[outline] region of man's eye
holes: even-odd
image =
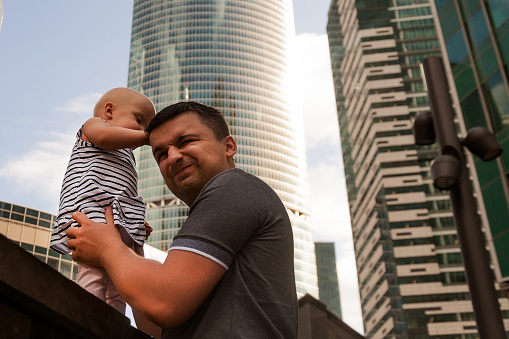
[[[165,153],[163,154],[161,154],[158,159],[160,160],[158,161],[160,161],[164,160],[167,156],[167,154]]]
[[[158,152],[160,153],[155,153],[154,155],[154,159],[159,163],[162,159],[163,161],[163,158],[165,154],[164,152]]]

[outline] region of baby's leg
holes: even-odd
[[[108,285],[107,283],[106,299],[106,303],[114,308],[121,313],[125,314],[126,307],[126,303],[123,299],[119,294],[110,278],[107,276]],[[125,235],[121,238],[125,244],[130,247],[133,247],[134,242],[130,236],[125,231],[122,227],[120,230],[121,235]]]
[[[126,307],[126,303],[123,299],[118,293],[110,278],[108,277],[107,276],[108,286],[106,293],[106,300],[105,298],[106,303],[114,308],[122,314],[125,314]]]
[[[108,287],[108,279],[106,272],[103,268],[91,266],[83,264],[78,264],[77,284],[104,302],[106,299],[106,295]]]
[[[125,314],[126,304],[122,297],[119,294],[110,278],[106,275],[107,283],[107,289],[106,293],[105,302],[120,312],[120,313]],[[143,247],[136,244],[123,228],[120,228],[121,235],[125,235],[122,238],[123,242],[129,247],[130,247],[139,255],[143,256]]]

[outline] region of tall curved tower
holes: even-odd
[[[211,105],[222,111],[239,146],[235,161],[238,167],[261,178],[275,190],[288,210],[294,231],[296,280],[298,296],[308,293],[318,296],[313,237],[308,219],[307,198],[307,176],[301,120],[289,103],[289,88],[287,59],[289,43],[294,36],[292,0],[136,0],[134,4],[128,86],[145,94],[152,100],[158,110],[178,101],[191,100]],[[167,189],[149,148],[145,147],[136,151],[140,192],[147,205],[147,218],[154,230],[148,244],[166,251],[188,214],[188,208]]]

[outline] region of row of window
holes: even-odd
[[[215,73],[235,74],[226,68],[238,69],[243,71],[239,74],[248,76],[252,79],[257,79],[263,81],[263,83],[258,83],[257,86],[268,86],[275,91],[279,91],[280,84],[280,80],[283,74],[282,68],[267,67],[267,63],[260,60],[257,62],[230,58],[226,59],[210,57],[209,55],[199,58],[180,58],[177,65],[175,61],[167,55],[163,55],[158,65],[152,71],[148,71],[149,67],[142,66],[140,70],[138,63],[131,63],[130,73],[143,72],[143,81],[159,80],[163,85],[166,80],[166,75],[171,74]],[[215,80],[224,82],[224,79],[220,77]]]
[[[173,92],[182,85],[186,84],[187,92],[190,99],[198,96],[215,97],[222,97],[231,96],[230,103],[234,104],[238,101],[246,100],[248,98],[262,98],[264,99],[254,100],[254,104],[258,103],[271,105],[274,109],[283,111],[288,110],[287,103],[280,100],[285,97],[273,90],[272,86],[267,86],[266,84],[254,81],[250,81],[250,77],[238,75],[236,83],[230,80],[236,77],[218,73],[214,74],[205,74],[189,76],[183,76],[179,74],[172,77],[166,77],[164,83],[170,83],[170,85],[163,85],[161,81],[144,82],[143,86],[145,93],[161,87],[170,88]],[[223,84],[236,89],[231,91],[219,89]],[[222,78],[227,77],[229,82],[209,80],[207,79]],[[249,82],[249,85],[242,84],[242,82]],[[233,69],[230,74],[235,74],[235,70]]]
[[[47,264],[54,269],[58,271],[67,278],[75,281],[78,271],[77,264],[73,262],[70,254],[62,255],[50,249],[43,247],[37,246],[32,244],[24,243],[17,241],[13,241],[11,238],[11,241],[33,255],[38,259]]]
[[[154,26],[148,31],[133,36],[131,40],[132,47],[135,47],[142,42],[147,50],[151,50],[160,46],[167,46],[168,42],[175,44],[182,44],[186,42],[193,42],[197,40],[197,36],[209,37],[205,41],[213,42],[230,37],[235,43],[245,44],[247,39],[258,41],[271,45],[275,48],[280,49],[286,46],[285,34],[278,34],[274,30],[270,30],[263,27],[253,26],[247,31],[245,27],[234,22],[229,22],[220,27],[206,27],[202,26],[190,27],[186,25],[179,28],[172,28],[171,30],[166,26]]]
[[[269,116],[264,119],[279,119],[283,121],[289,121],[290,116],[289,107],[285,102],[280,101],[281,98],[272,99],[260,96],[258,91],[251,93],[247,92],[237,92],[235,102],[227,98],[227,103],[234,103],[236,110],[254,111],[260,113],[262,120],[265,113]],[[217,99],[213,98],[220,94],[227,92],[219,91],[212,89],[207,90],[199,88],[215,85],[215,83],[204,84],[199,80],[193,83],[187,83],[189,100],[197,101],[209,105],[213,105]],[[156,97],[161,96],[168,98],[172,98],[176,95],[174,85],[168,85],[166,86],[160,86],[153,88],[145,88],[143,85],[143,93],[150,98],[153,102],[157,102]],[[163,106],[175,103],[175,101],[167,101]],[[179,91],[181,97],[186,91]]]
[[[11,204],[3,202],[0,202],[0,217],[27,223],[32,225],[39,226],[46,228],[51,228],[56,219],[56,217],[50,214],[35,210],[16,205]]]
[[[201,3],[203,1],[187,1],[183,2],[171,1],[165,3],[157,2],[146,3],[142,6],[134,6],[133,23],[140,25],[145,22],[155,20],[166,17],[172,17],[180,15],[189,16],[189,14],[197,12],[212,12],[211,18],[232,15],[236,18],[239,16],[247,16],[252,18],[257,14],[259,14],[258,18],[264,21],[270,21],[275,27],[280,26],[282,17],[289,14],[287,8],[280,6],[285,4],[280,1],[263,1],[258,3],[254,2],[231,2],[224,6],[217,4],[217,2]]]
[[[404,42],[402,45],[405,50],[410,51],[416,50],[431,49],[439,49],[440,47],[439,41],[435,39],[431,40],[415,42]],[[420,56],[415,56],[416,60],[420,62],[423,58]],[[417,63],[415,62],[410,62],[413,63]]]
[[[178,1],[178,0],[162,2],[163,1],[145,0],[135,0],[134,5],[135,18],[148,9],[158,7],[153,11],[156,13],[162,10],[172,8],[177,8],[181,7],[184,12],[188,8],[196,7],[201,8],[209,6],[215,6],[223,9],[223,4],[218,4],[217,0],[192,0]],[[281,15],[286,9],[285,4],[278,0],[249,0],[251,1],[231,2],[227,5],[232,8],[257,9],[257,11],[263,10],[268,14],[277,14]]]
[[[153,43],[149,45],[132,46],[130,57],[138,62],[143,62],[146,73],[158,70],[166,65],[174,67],[177,63],[191,65],[201,65],[206,58],[222,59],[227,61],[232,59],[261,64],[265,64],[270,67],[263,73],[278,75],[277,71],[285,72],[286,68],[286,52],[276,53],[268,53],[267,50],[239,44],[225,44],[212,42],[202,43],[169,43],[165,41],[161,43]],[[149,51],[151,55],[146,55]]]
[[[190,45],[194,49],[204,49],[209,50],[214,49],[219,50],[230,51],[249,52],[254,49],[264,51],[266,55],[279,56],[284,58],[286,54],[285,44],[280,42],[273,42],[265,38],[256,36],[251,37],[233,36],[230,32],[230,35],[212,34],[189,35],[191,34],[180,35],[174,38],[167,38],[166,36],[164,42],[167,47],[168,44],[176,46],[176,52],[188,49]],[[145,48],[147,51],[146,59],[152,57],[152,52],[155,48],[151,48],[145,44]],[[158,48],[158,44],[154,44],[154,47]]]
[[[156,54],[156,57],[145,57],[145,67],[155,64],[157,67],[161,61],[159,54],[165,53],[174,59],[178,58],[183,60],[195,58],[201,62],[204,57],[215,58],[234,59],[265,63],[274,69],[284,70],[286,66],[286,60],[287,54],[286,50],[280,49],[276,51],[269,51],[264,48],[256,47],[243,44],[230,44],[211,42],[202,42],[180,43],[172,41],[166,41],[166,39],[161,42],[157,42],[141,45],[131,49],[131,56],[142,53],[144,55],[149,51],[155,50],[161,52]],[[169,52],[174,54],[167,54]]]
[[[397,12],[397,18],[402,18],[417,17],[422,16],[431,15],[431,8],[428,6],[424,7],[423,7],[404,9],[398,9]]]
[[[402,29],[399,33],[399,37],[402,39],[409,39],[427,37],[435,37],[437,36],[436,29],[435,27],[418,27],[420,28],[413,29],[407,30],[409,29],[403,30]]]
[[[158,39],[168,38],[174,41],[179,41],[174,39],[190,38],[199,35],[206,35],[211,37],[210,41],[215,41],[215,39],[228,36],[232,37],[238,37],[237,41],[242,41],[242,39],[253,39],[267,42],[275,46],[280,46],[286,44],[285,36],[284,32],[278,30],[274,30],[273,27],[266,27],[266,25],[247,25],[243,23],[239,23],[234,21],[220,21],[219,25],[214,24],[213,26],[200,24],[196,26],[189,26],[189,25],[177,28],[170,25],[166,26],[152,25],[151,28],[165,27],[164,31],[157,30],[158,34],[157,35]],[[153,41],[155,40],[144,40],[146,42]]]
[[[234,16],[227,15],[221,18],[217,17],[213,14],[199,13],[180,15],[170,13],[164,20],[147,20],[143,23],[137,22],[133,24],[132,37],[144,37],[160,33],[161,31],[178,30],[188,30],[193,27],[217,27],[218,31],[221,28],[230,28],[234,29],[234,33],[239,33],[243,31],[258,31],[263,34],[264,31],[269,30],[283,36],[286,34],[288,28],[284,26],[279,22],[266,20],[267,17],[263,17],[256,12],[249,16],[242,15]]]

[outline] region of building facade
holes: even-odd
[[[49,245],[51,233],[51,228],[55,222],[56,216],[51,214],[21,206],[5,202],[0,201],[0,233],[22,248],[53,268],[69,279],[76,280],[78,270],[77,265],[72,259],[70,254],[62,255],[50,249]]]
[[[473,127],[480,126],[490,129],[496,136],[503,149],[503,155],[495,161],[484,162],[474,156],[475,168],[479,182],[480,200],[479,198],[480,209],[485,212],[486,235],[490,248],[496,280],[505,290],[509,290],[509,259],[506,254],[509,243],[509,226],[506,222],[509,218],[509,186],[508,182],[509,164],[509,2],[496,0],[480,1],[476,0],[455,2],[456,1],[433,1],[433,9],[438,25],[440,39],[442,43],[444,58],[450,68],[450,81],[456,101],[456,110],[463,128],[463,133]]]
[[[351,219],[365,332],[367,338],[477,338],[477,331],[448,194],[433,187],[429,164],[437,155],[436,145],[415,148],[412,128],[415,115],[429,109],[426,92],[421,78],[420,63],[427,56],[440,55],[440,45],[430,3],[426,0],[333,0],[329,12],[328,33]],[[509,306],[507,299],[500,299],[503,310],[507,311]]]
[[[319,300],[325,304],[328,310],[334,314],[339,318],[341,318],[340,294],[337,269],[336,264],[336,257],[334,243],[332,242],[315,242],[315,247],[317,270],[319,293]]]
[[[50,244],[51,230],[56,220],[56,216],[45,212],[6,202],[0,201],[0,233],[10,240],[48,265],[58,271],[67,278],[71,280],[76,281],[78,270],[76,262],[72,261],[71,254],[62,255],[49,248]],[[162,262],[164,262],[167,254],[149,245],[144,244],[144,257]]]
[[[220,1],[216,0],[135,0],[133,18],[128,86],[145,94],[152,100],[158,110],[178,101],[191,100],[214,106],[222,111],[238,144],[238,151],[235,157],[236,166],[264,180],[276,191],[286,207],[293,225],[295,245],[295,267],[298,296],[307,293],[318,295],[313,237],[308,217],[307,176],[302,128],[299,118],[288,102],[289,89],[287,61],[289,41],[294,37],[293,9],[291,0]],[[147,219],[154,229],[149,244],[166,251],[188,215],[188,208],[167,189],[149,147],[138,149],[136,154],[139,177],[139,190],[147,205]]]

